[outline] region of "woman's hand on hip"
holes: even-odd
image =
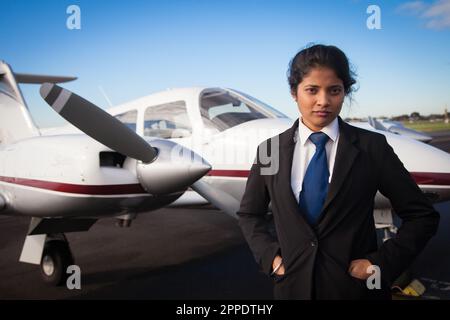
[[[348,271],[351,276],[358,279],[365,280],[372,274],[368,272],[368,268],[373,265],[372,264],[369,260],[365,259],[359,259],[351,261]]]

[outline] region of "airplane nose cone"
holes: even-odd
[[[137,168],[138,179],[145,190],[151,194],[167,194],[185,190],[196,181],[206,174],[211,169],[211,165],[205,160],[191,150],[168,140],[156,140],[151,142],[153,147],[158,148],[158,156],[154,161],[148,164],[138,163]]]
[[[198,162],[190,164],[188,175],[189,179],[193,182],[197,181],[199,179],[205,175],[205,174],[211,170],[211,165],[206,163],[196,163]]]

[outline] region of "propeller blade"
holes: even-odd
[[[152,161],[157,155],[157,151],[131,129],[105,111],[81,97],[55,84],[49,83],[41,84],[40,93],[43,99],[58,113],[69,122],[78,128],[86,134],[97,141],[114,150],[129,157],[148,163]]]
[[[191,185],[191,188],[198,193],[216,207],[232,217],[236,219],[238,218],[236,213],[239,209],[240,203],[233,197],[229,194],[204,182],[200,179]]]

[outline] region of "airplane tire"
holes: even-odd
[[[68,243],[64,241],[53,240],[46,243],[44,249],[41,262],[41,274],[43,281],[49,285],[55,286],[59,286],[64,284],[68,276],[66,272],[68,266],[74,264],[73,258],[69,247]]]

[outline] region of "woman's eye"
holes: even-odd
[[[332,94],[336,95],[341,93],[342,89],[340,88],[333,88],[331,91]]]
[[[317,92],[318,91],[314,88],[306,88],[306,90],[308,93],[312,93],[313,94]]]

